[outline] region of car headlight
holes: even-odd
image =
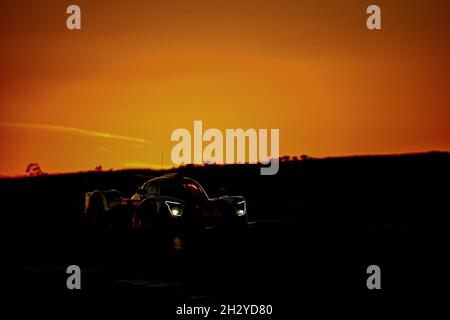
[[[237,216],[242,216],[246,214],[246,202],[244,199],[243,201],[237,202],[236,211]]]
[[[181,216],[182,214],[182,207],[181,203],[172,201],[165,201],[166,204],[171,215],[174,216]]]

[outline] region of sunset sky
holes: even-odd
[[[170,152],[175,143],[170,141],[171,132],[178,128],[193,129],[193,120],[202,120],[204,128],[280,128],[280,154],[285,155],[306,154],[317,157],[343,155],[416,152],[434,150],[450,150],[450,0],[414,1],[410,0],[380,1],[292,0],[188,1],[2,1],[0,8],[1,48],[0,57],[0,175],[24,174],[27,164],[37,161],[45,172],[62,172],[94,169],[97,165],[110,168],[161,166],[162,152],[165,166],[170,166]],[[66,27],[66,6],[77,3],[82,9],[82,30],[69,31]],[[366,7],[377,3],[382,9],[382,31],[366,29]]]

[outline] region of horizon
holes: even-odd
[[[29,173],[24,170],[22,173],[10,175],[0,174],[0,179],[28,178],[45,176],[62,175],[67,175],[89,173],[110,173],[115,172],[138,171],[166,172],[172,170],[181,170],[185,168],[198,168],[216,166],[216,167],[239,166],[262,166],[261,162],[255,163],[244,162],[246,163],[205,163],[199,164],[189,163],[176,166],[174,165],[161,168],[161,166],[149,167],[134,167],[112,168],[94,168],[83,170],[48,172],[43,170],[38,174]],[[280,163],[293,162],[298,162],[320,160],[347,159],[354,158],[367,158],[390,157],[426,156],[427,155],[446,155],[450,156],[450,150],[428,150],[430,151],[385,154],[366,154],[344,155],[317,157],[303,154],[301,155],[283,155],[278,158]],[[36,164],[38,163],[29,163],[29,165]]]

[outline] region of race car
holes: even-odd
[[[246,199],[242,196],[231,196],[225,195],[215,198],[210,198],[202,186],[196,180],[176,174],[167,174],[147,181],[141,186],[130,199],[124,198],[118,190],[86,192],[85,197],[85,215],[88,221],[98,225],[145,230],[162,231],[192,231],[217,228],[246,229],[248,221]]]

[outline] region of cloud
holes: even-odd
[[[22,123],[0,123],[0,126],[5,127],[16,128],[29,129],[50,131],[68,134],[70,135],[87,137],[96,138],[114,141],[119,141],[131,143],[133,147],[141,148],[145,145],[151,145],[156,146],[157,144],[142,138],[137,137],[133,137],[118,135],[105,132],[89,130],[71,127],[62,126],[54,125],[38,124]]]

